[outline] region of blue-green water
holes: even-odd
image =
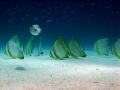
[[[12,1],[6,0],[7,1],[2,0],[0,4],[0,42],[1,52],[3,52],[6,44],[8,41],[12,36],[17,34],[25,45],[26,45],[31,36],[30,29],[31,25],[35,24],[39,24],[42,29],[42,31],[39,36],[35,37],[35,47],[36,49],[39,43],[39,39],[42,38],[42,48],[50,50],[51,47],[56,39],[60,36],[64,36],[64,37],[67,43],[72,37],[76,37],[79,41],[83,43],[84,46],[86,51],[90,51],[89,50],[93,51],[93,46],[95,41],[101,38],[108,38],[109,40],[110,48],[116,40],[120,37],[119,32],[120,34],[120,27],[119,23],[120,19],[119,17],[120,13],[119,4],[118,6],[119,1],[108,0],[104,0],[104,2],[100,0],[92,0],[94,1],[88,0],[82,0],[76,1],[72,0],[68,1],[53,1],[45,0],[47,1],[41,0],[33,0],[35,1],[29,0],[30,1],[26,0],[21,1],[13,0]]]

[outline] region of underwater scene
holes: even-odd
[[[120,4],[120,0],[1,0],[0,3],[0,90],[120,90]]]

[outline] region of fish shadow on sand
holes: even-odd
[[[26,68],[21,66],[17,66],[15,69],[15,70],[22,71],[26,71]]]

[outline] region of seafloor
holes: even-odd
[[[60,60],[54,60],[47,55],[44,54],[43,56],[37,56],[25,57],[25,59],[23,60],[13,60],[6,57],[5,56],[0,58],[0,90],[120,90],[120,80],[119,82],[120,76],[120,61],[116,57],[110,56],[106,57],[93,55],[94,54],[87,54],[89,55],[85,58],[76,59]]]

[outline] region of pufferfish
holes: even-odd
[[[40,26],[36,24],[37,25],[32,25],[30,28],[30,33],[34,36],[38,36],[41,32],[42,30]]]

